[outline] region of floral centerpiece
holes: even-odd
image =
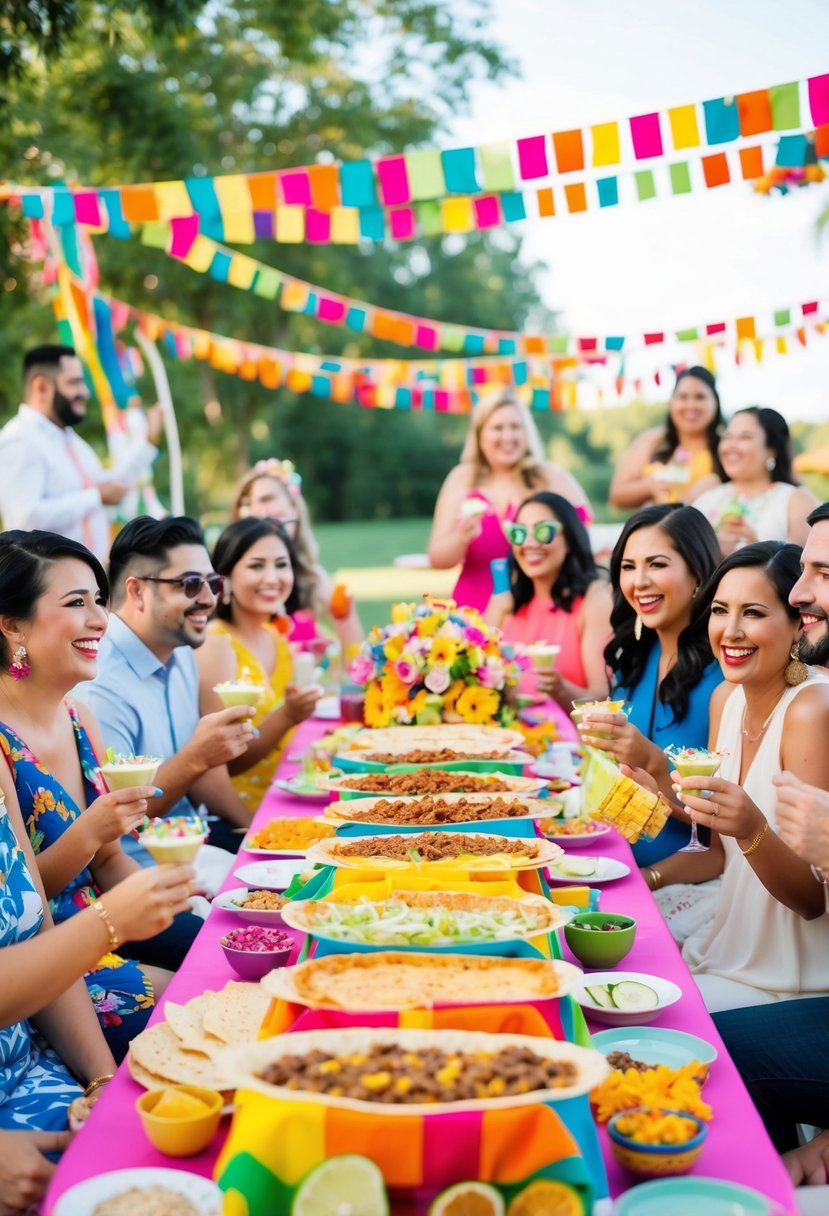
[[[486,624],[477,610],[456,606],[454,601],[426,598],[422,605],[402,603],[392,606],[392,622],[384,627],[375,626],[348,671],[353,682],[365,688],[364,718],[367,725],[380,728],[391,724],[432,724],[443,722],[509,725],[516,713],[507,700],[507,691],[515,687],[529,660],[503,641],[500,630]]]

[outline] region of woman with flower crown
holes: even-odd
[[[314,535],[307,505],[302,494],[302,479],[291,461],[271,459],[258,461],[241,479],[235,490],[230,513],[231,522],[248,517],[272,518],[281,523],[293,545],[296,567],[296,607],[291,614],[291,641],[306,648],[318,635],[318,620],[330,620],[343,649],[363,641],[364,633],[354,600],[343,586],[334,586],[329,575],[319,562],[319,547]]]

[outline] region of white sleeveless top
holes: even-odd
[[[737,494],[732,483],[728,482],[701,494],[692,504],[705,515],[716,529],[719,525],[723,510],[732,503],[739,502],[745,510],[745,520],[756,533],[759,541],[774,540],[787,540],[789,499],[800,487],[782,482],[774,482],[767,491],[749,498],[742,497]]]
[[[723,836],[725,863],[719,903],[709,932],[687,940],[681,953],[695,976],[714,975],[761,991],[760,1001],[829,994],[829,923],[825,917],[807,921],[775,899],[762,884],[733,838]],[[780,751],[783,723],[788,706],[802,690],[827,678],[812,671],[807,681],[786,691],[775,709],[761,745],[742,784],[748,795],[767,818],[771,830],[776,830],[776,791],[771,778],[781,770]],[[725,702],[716,747],[729,753],[723,760],[719,776],[739,784],[745,699],[743,688],[738,686]],[[745,1004],[752,1004],[749,992]]]

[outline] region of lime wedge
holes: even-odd
[[[565,856],[558,863],[556,867],[561,874],[573,877],[589,877],[595,874],[598,866],[598,859],[590,857],[577,857]]]
[[[366,1157],[355,1155],[342,1155],[329,1158],[307,1174],[296,1192],[291,1209],[291,1216],[388,1216],[389,1209],[383,1176],[377,1165]]]
[[[504,1216],[505,1208],[504,1202],[499,1192],[493,1187],[485,1183],[473,1181],[456,1184],[443,1191],[433,1202],[429,1208],[428,1216]]]

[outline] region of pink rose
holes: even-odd
[[[436,664],[427,674],[424,681],[425,687],[431,692],[437,694],[441,694],[447,691],[451,683],[451,679],[449,668],[444,665]]]
[[[503,665],[499,660],[490,659],[483,665],[478,667],[475,672],[476,678],[483,687],[489,689],[499,689],[503,687],[505,676]]]
[[[416,682],[420,673],[417,664],[410,658],[402,656],[393,664],[394,671],[403,683],[410,685]]]
[[[349,669],[349,676],[354,683],[362,686],[366,685],[374,678],[375,670],[375,666],[373,660],[367,655],[359,654],[353,661]]]

